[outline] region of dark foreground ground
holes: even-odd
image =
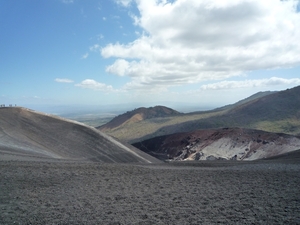
[[[113,164],[57,162],[32,162],[0,161],[0,224],[163,224],[300,224],[300,159],[288,160],[276,159],[250,163],[226,162],[208,162],[177,164],[170,163],[157,165],[135,165]]]

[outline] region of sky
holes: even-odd
[[[129,108],[133,107],[163,105],[177,107],[191,106],[206,109],[233,103],[261,91],[280,91],[300,85],[300,0],[138,0],[0,0],[0,104],[15,104],[36,109],[48,110],[57,106],[103,107],[109,105]]]

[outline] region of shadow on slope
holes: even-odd
[[[227,107],[227,111],[223,114],[200,119],[162,127],[155,132],[136,139],[134,138],[128,142],[132,143],[163,135],[172,134],[180,132],[188,132],[200,129],[205,129],[229,127],[240,127],[263,130],[270,132],[285,133],[293,135],[300,135],[300,86],[283,91],[272,93],[267,93],[257,98],[249,98],[249,101],[242,101],[233,106]]]
[[[2,159],[21,159],[44,160],[51,159],[87,161],[104,162],[118,162],[122,163],[135,162],[159,162],[158,160],[129,145],[126,146],[115,139],[101,132],[94,128],[83,124],[53,116],[18,107],[13,107],[9,108],[0,108],[0,153]]]
[[[294,161],[299,163],[300,157],[300,149],[298,150],[297,150],[290,152],[286,153],[271,157],[270,157],[263,160],[289,160]]]
[[[300,138],[290,135],[279,133],[272,133],[253,129],[231,128],[225,128],[221,129],[215,129],[199,130],[191,132],[179,133],[157,137],[132,144],[136,147],[151,155],[163,160],[173,160],[177,161],[188,160],[253,160],[272,157],[281,154],[294,151],[300,148]]]

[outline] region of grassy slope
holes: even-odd
[[[130,126],[129,124],[133,124],[141,121],[154,119],[157,118],[163,118],[181,115],[183,113],[180,113],[170,108],[168,108],[164,106],[157,106],[148,108],[143,107],[129,111],[114,118],[112,120],[105,124],[101,126],[97,127],[99,129],[104,132],[108,130],[115,130],[119,128],[119,127]]]
[[[279,92],[264,92],[258,93],[232,105],[227,106],[211,111],[186,114],[164,118],[149,119],[136,123],[120,127],[106,132],[111,135],[128,142],[132,143],[154,137],[173,133],[191,131],[201,129],[227,127],[240,127],[258,129],[273,132],[278,132],[296,135],[300,134],[300,86],[295,88]]]
[[[270,132],[278,132],[296,135],[300,133],[300,86],[295,88],[280,92],[275,93],[248,101],[230,108],[229,110],[225,110],[222,115],[212,116],[208,118],[183,123],[177,126],[164,127],[167,133],[170,132],[174,133],[175,132],[190,131],[198,129],[216,128],[223,127],[240,127],[258,129]]]
[[[192,122],[196,120],[208,118],[212,116],[221,115],[223,114],[223,111],[219,112],[209,112],[198,114],[193,114],[178,116],[167,117],[161,118],[155,118],[149,119],[136,123],[126,124],[120,127],[106,132],[108,134],[118,138],[118,139],[132,143],[136,141],[166,134],[173,133],[170,129],[170,127],[175,126],[189,122]],[[164,130],[164,127],[169,128]]]

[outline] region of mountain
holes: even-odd
[[[160,161],[131,146],[120,142],[92,127],[73,121],[19,107],[5,107],[0,109],[0,160],[54,160],[108,162],[119,162],[123,163],[138,162],[148,163]]]
[[[270,132],[285,133],[293,135],[300,135],[300,86],[294,88],[282,91],[274,92],[260,92],[234,104],[222,107],[215,110],[182,114],[176,114],[169,116],[150,118],[145,119],[132,123],[126,122],[122,124],[118,122],[118,126],[111,126],[112,122],[99,128],[100,130],[104,131],[108,134],[128,143],[133,143],[159,136],[182,132],[188,132],[200,129],[205,129],[229,127],[239,127],[262,130]],[[122,115],[130,115],[128,113]]]
[[[238,116],[248,118],[252,121],[260,121],[264,120],[275,121],[281,120],[287,118],[293,118],[300,119],[300,86],[294,88],[283,91],[273,93],[253,100],[232,109],[227,113],[233,116]]]
[[[167,133],[170,132],[174,133],[179,132],[184,132],[200,129],[228,127],[240,127],[264,130],[270,132],[279,132],[296,135],[300,135],[300,86],[297,87],[277,92],[248,101],[230,108],[229,110],[225,110],[223,114],[209,117],[208,118],[191,121],[175,126],[164,127]]]
[[[300,138],[292,135],[272,133],[258,130],[238,128],[225,128],[221,129],[214,129],[200,130],[184,133],[179,133],[157,137],[133,144],[136,147],[151,155],[163,160],[173,160],[177,161],[188,160],[252,160],[268,158],[291,152],[300,149]]]
[[[233,104],[227,105],[216,109],[214,110],[220,111],[225,110],[229,110],[237,107],[252,101],[266,96],[272,94],[276,93],[276,91],[267,91],[263,92],[259,92],[252,95]]]
[[[100,131],[112,130],[116,129],[127,124],[130,124],[153,118],[158,118],[178,115],[182,114],[170,108],[163,106],[156,106],[154,107],[147,108],[143,107],[139,108],[129,111],[123,114],[116,117],[109,122],[104,125],[97,127]]]

